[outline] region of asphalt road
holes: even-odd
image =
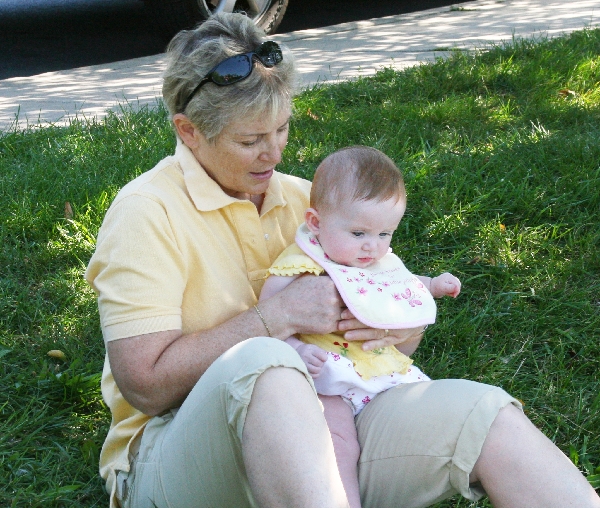
[[[35,75],[45,72],[106,63],[162,53],[166,43],[155,28],[141,0],[0,0],[0,79]],[[289,6],[278,33],[332,25],[345,22],[417,11],[452,4],[457,1],[441,0],[290,0]]]

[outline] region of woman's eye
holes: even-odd
[[[257,140],[252,140],[254,141],[242,141],[242,145],[249,147],[255,146],[257,142]]]

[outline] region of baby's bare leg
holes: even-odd
[[[324,413],[333,442],[337,464],[344,488],[351,508],[361,508],[357,465],[360,454],[360,449],[352,410],[346,402],[339,396],[327,396],[319,395],[324,407]]]

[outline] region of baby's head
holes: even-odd
[[[349,266],[366,267],[377,261],[387,253],[392,236],[404,213],[406,206],[406,192],[401,172],[390,158],[377,149],[363,146],[351,146],[337,151],[326,157],[316,170],[310,197],[311,208],[307,210],[305,218],[308,227],[318,239],[326,254],[334,261]]]

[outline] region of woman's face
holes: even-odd
[[[287,143],[291,111],[287,107],[274,119],[258,119],[251,121],[240,120],[227,125],[214,143],[209,143],[201,132],[197,136],[197,145],[191,148],[196,158],[209,175],[214,179],[227,194],[233,197],[255,201],[266,192],[275,167],[281,160],[282,153]]]

